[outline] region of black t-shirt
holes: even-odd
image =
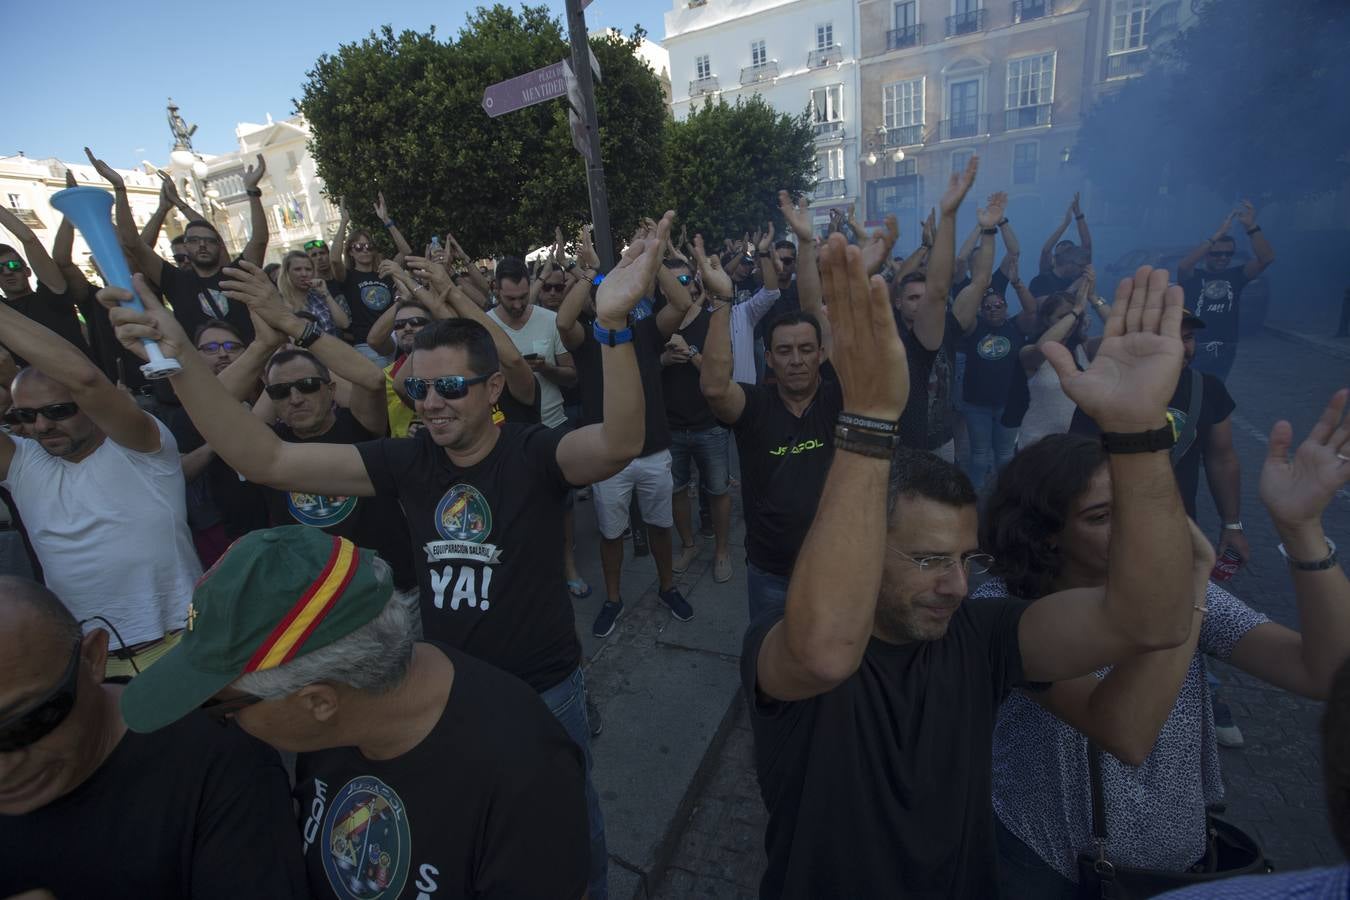
[[[953,439],[950,414],[953,407],[952,396],[955,383],[955,357],[964,339],[962,326],[949,309],[946,314],[942,344],[935,353],[922,348],[909,329],[905,327],[899,310],[893,309],[897,325],[909,356],[912,344],[931,358],[927,373],[920,379],[915,379],[916,367],[913,357],[909,363],[911,379],[910,394],[906,409],[907,415],[911,408],[924,411],[924,438],[921,443],[908,443],[904,417],[901,423],[901,437],[906,446],[932,451],[941,447]]]
[[[389,497],[328,496],[265,488],[270,521],[273,526],[299,524],[320,528],[329,534],[348,538],[361,547],[373,549],[391,566],[396,588],[408,591],[418,583],[407,521],[396,499]],[[337,407],[335,425],[325,434],[302,439],[288,426],[278,422],[271,426],[281,440],[291,443],[359,444],[375,440],[376,436],[359,423],[348,408]]]
[[[661,374],[666,416],[669,428],[675,430],[705,430],[714,427],[718,424],[700,388],[700,371],[690,362],[664,366]],[[704,307],[694,319],[678,331],[693,352],[701,352],[704,347],[712,314]]]
[[[1059,276],[1052,270],[1036,274],[1029,285],[1029,290],[1034,297],[1041,298],[1056,292],[1068,291],[1076,279],[1072,279]]]
[[[1008,278],[1001,267],[994,269],[990,277],[989,291],[997,294],[1002,297],[1006,297],[1006,290],[1010,283]],[[971,284],[972,279],[968,276],[959,282],[953,284],[951,291],[951,299],[955,299],[963,289]]]
[[[441,641],[510,672],[540,692],[561,682],[580,664],[580,651],[570,599],[565,587],[561,540],[564,498],[569,487],[555,457],[563,433],[538,425],[502,424],[496,445],[482,461],[464,470],[455,466],[426,430],[411,438],[378,440],[357,445],[377,495],[399,499],[406,513],[420,585],[423,628],[428,639]]]
[[[1197,334],[1197,341],[1236,341],[1239,336],[1239,302],[1242,291],[1249,282],[1242,266],[1234,266],[1218,272],[1211,272],[1198,265],[1190,278],[1180,283],[1185,293],[1185,305],[1205,321],[1206,327],[1203,334]]]
[[[349,329],[356,343],[365,343],[370,328],[394,301],[395,286],[392,278],[380,276],[374,272],[361,272],[354,269],[348,269],[341,289],[351,313],[351,324]]]
[[[769,817],[765,840],[768,861],[760,896],[792,898],[849,897],[997,897],[991,781],[992,732],[1000,702],[1024,679],[1016,626],[1026,604],[1015,599],[965,601],[952,617],[947,634],[940,640],[893,645],[871,638],[857,673],[832,690],[802,702],[782,703],[757,695],[757,660],[765,636],[782,615],[763,616],[746,631],[741,662],[743,685],[751,708],[758,779]]]
[[[981,317],[972,332],[963,339],[963,346],[967,360],[965,369],[963,398],[965,402],[988,407],[1002,407],[1008,399],[1010,386],[1020,369],[1019,352],[1027,340],[1013,320],[1009,319],[995,329]]]
[[[900,442],[903,446],[920,450],[929,450],[929,383],[936,358],[941,351],[932,351],[923,346],[911,330],[901,327],[900,334],[906,353],[907,366],[909,371],[909,392],[907,402],[899,423]],[[946,338],[946,331],[944,327],[944,342]]]
[[[241,333],[245,343],[252,342],[254,330],[246,304],[232,301],[221,292],[220,286],[223,276],[220,271],[208,277],[201,277],[193,268],[183,269],[166,262],[161,267],[160,284],[161,291],[173,307],[173,313],[190,339],[194,336],[197,328],[208,319],[221,319],[234,325]],[[239,264],[235,259],[230,266]]]
[[[645,405],[644,441],[640,456],[646,456],[668,449],[671,442],[664,395],[660,357],[666,341],[657,325],[655,314],[631,323],[634,348],[642,381]],[[603,421],[603,394],[604,388],[600,346],[594,337],[591,322],[584,322],[584,342],[573,355],[581,388],[582,410],[581,425],[595,424]]]
[[[504,386],[497,402],[492,409],[493,423],[499,426],[507,422],[519,424],[541,424],[541,389],[536,385],[532,404],[527,405],[516,399],[508,386]]]
[[[1174,461],[1173,468],[1187,513],[1191,518],[1195,518],[1200,467],[1212,428],[1230,417],[1235,408],[1235,403],[1222,381],[1214,375],[1202,374],[1202,391],[1195,438],[1179,461]],[[1185,427],[1187,413],[1191,405],[1192,370],[1188,367],[1182,371],[1178,386],[1169,403],[1167,413],[1175,434],[1179,437]],[[1080,409],[1076,409],[1070,427],[1072,433],[1096,435],[1101,432],[1097,424]]]
[[[218,522],[223,525],[227,537],[233,539],[251,531],[268,527],[268,515],[265,488],[243,479],[219,455],[213,455],[205,470],[187,485],[189,522],[196,531]],[[181,454],[188,454],[202,447],[205,442],[186,411],[179,405],[169,407],[165,415],[165,423],[173,435]]]
[[[733,425],[742,472],[742,489],[746,523],[745,545],[748,562],[770,573],[788,576],[814,515],[832,458],[834,429],[844,403],[838,381],[822,379],[815,397],[799,419],[783,403],[777,386],[740,384],[745,394],[745,406],[739,419]]]
[[[92,359],[93,355],[81,329],[75,306],[67,293],[58,294],[39,282],[35,291],[17,298],[3,298],[3,302],[12,309],[52,331],[76,347]],[[20,367],[29,365],[19,352],[23,348],[9,347],[9,351]]]
[[[296,763],[296,792],[305,864],[313,897],[339,900],[496,897],[576,899],[587,885],[589,848],[582,753],[539,697],[519,681],[462,652],[437,646],[454,664],[453,683],[444,711],[432,731],[409,752],[388,760],[368,760],[353,746],[299,754]]]
[[[196,711],[152,734],[126,733],[100,768],[87,781],[49,805],[23,816],[0,816],[0,846],[4,847],[0,878],[0,897],[44,887],[59,898],[126,898],[130,900],[232,900],[239,897],[308,898],[286,771],[276,753],[234,726],[222,727]]]

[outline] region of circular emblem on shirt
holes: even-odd
[[[286,496],[287,507],[295,520],[301,524],[322,528],[334,526],[342,522],[351,514],[358,504],[358,498],[353,496],[329,496],[296,492],[289,492]]]
[[[404,803],[394,790],[379,779],[371,776],[361,776],[350,781],[335,795],[324,824],[320,849],[325,872],[335,895],[343,900],[392,900],[401,894],[409,872],[411,859],[411,836]]]
[[[360,292],[361,300],[368,309],[375,311],[384,311],[392,301],[392,295],[388,287],[380,281],[366,283],[361,286]]]
[[[977,343],[977,353],[983,359],[993,361],[1007,357],[1011,350],[1011,342],[1007,337],[997,334],[988,334]]]
[[[492,514],[487,501],[479,491],[471,485],[461,483],[451,487],[438,504],[435,515],[435,526],[442,539],[475,543],[483,543],[492,531]]]
[[[210,318],[222,318],[228,315],[230,303],[227,297],[219,290],[212,288],[208,288],[198,294],[199,305],[203,313]]]
[[[1231,284],[1226,280],[1220,279],[1206,282],[1203,288],[1203,297],[1210,300],[1225,300],[1229,298],[1231,294]]]

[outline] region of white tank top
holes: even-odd
[[[1047,435],[1068,432],[1077,405],[1064,393],[1058,374],[1047,359],[1028,379],[1029,405],[1022,423],[1018,439],[1018,447],[1025,447]],[[1085,369],[1089,363],[1081,343],[1073,352],[1080,367]]]

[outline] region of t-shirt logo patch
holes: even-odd
[[[287,507],[294,519],[301,524],[314,527],[325,528],[337,525],[346,519],[357,508],[358,498],[345,496],[329,496],[296,492],[289,492],[286,496]]]
[[[199,305],[203,313],[210,318],[223,318],[228,315],[230,304],[228,299],[220,290],[209,288],[198,294]]]
[[[374,311],[382,311],[388,307],[392,301],[392,294],[386,285],[379,281],[362,284],[360,290],[361,300],[366,307]]]
[[[473,485],[461,483],[451,486],[436,507],[434,526],[442,540],[428,543],[424,547],[429,561],[452,559],[471,559],[490,564],[498,563],[500,554],[495,545],[485,543],[493,528],[492,511],[485,497]]]
[[[347,783],[335,796],[324,824],[321,847],[323,866],[334,894],[343,900],[392,900],[401,894],[409,873],[412,850],[410,828],[404,803],[395,791],[378,778],[363,775]]]
[[[979,341],[977,345],[977,353],[983,359],[993,361],[1005,358],[1011,351],[1011,342],[1007,337],[997,334],[989,334]]]
[[[1201,312],[1213,314],[1230,312],[1233,306],[1234,296],[1231,283],[1224,279],[1205,281],[1202,292]]]

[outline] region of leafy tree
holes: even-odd
[[[331,195],[345,197],[354,220],[385,240],[370,208],[377,191],[383,191],[391,213],[414,245],[450,228],[470,253],[519,253],[551,241],[555,224],[569,228],[590,217],[583,160],[571,146],[565,100],[549,101],[490,120],[480,105],[486,86],[571,57],[560,22],[541,6],[514,10],[498,5],[473,11],[455,42],[438,41],[434,31],[394,33],[388,26],[315,61],[297,105],[313,127],[311,151]],[[626,222],[656,209],[663,163],[662,148],[664,105],[656,75],[633,53],[641,33],[629,39],[607,36],[591,41],[605,81],[595,88],[612,219]]]
[[[667,140],[668,170],[666,196],[691,236],[698,231],[710,239],[738,235],[777,216],[777,191],[783,188],[795,193],[807,190],[814,185],[815,151],[812,129],[805,111],[796,116],[774,111],[758,94],[729,106],[721,97],[715,103],[709,100],[683,120],[671,123]]]

